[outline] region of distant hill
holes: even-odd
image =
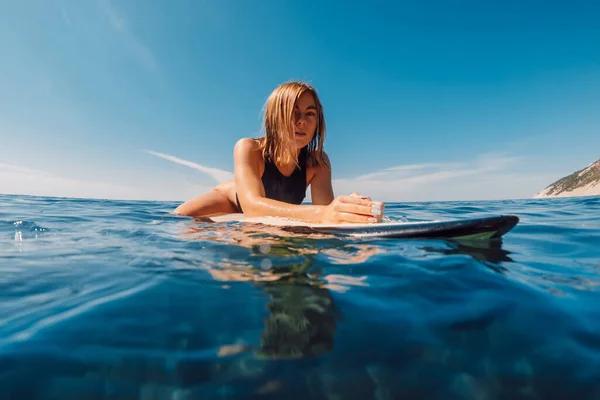
[[[555,182],[536,194],[534,198],[557,197],[580,196],[587,196],[600,195],[600,159],[585,168],[575,172]]]

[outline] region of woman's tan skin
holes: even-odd
[[[174,210],[174,214],[197,217],[206,217],[237,212],[236,207],[236,191],[245,216],[251,217],[268,216],[283,217],[315,223],[373,223],[382,221],[384,203],[374,201],[357,193],[334,197],[331,178],[331,168],[307,165],[306,170],[306,182],[311,188],[312,205],[297,205],[266,198],[261,178],[264,171],[265,162],[256,139],[243,138],[236,143],[233,150],[234,162],[234,180],[216,186],[213,190],[185,202]],[[294,110],[294,138],[298,156],[301,149],[310,143],[314,136],[318,121],[318,112],[314,98],[310,91],[305,91],[296,100]],[[296,167],[295,163],[289,163],[278,168],[283,175],[290,176]],[[329,159],[323,151],[324,160],[329,167]]]

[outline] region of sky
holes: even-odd
[[[323,2],[199,0],[156,1],[152,0],[22,0],[0,2],[0,193],[69,197],[185,201],[233,177],[233,145],[242,137],[260,137],[262,110],[267,96],[277,85],[290,80],[304,80],[315,86],[323,102],[327,127],[325,150],[331,159],[335,195],[357,192],[385,202],[512,199],[529,198],[549,184],[600,159],[600,2],[581,2],[426,0],[421,1]]]

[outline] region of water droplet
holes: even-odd
[[[267,243],[262,243],[264,244],[260,244],[259,249],[262,254],[267,254],[270,252],[271,248],[271,246]]]
[[[261,267],[263,270],[267,270],[271,268],[272,267],[272,263],[270,259],[263,259],[261,262]]]

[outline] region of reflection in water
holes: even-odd
[[[499,264],[503,262],[514,262],[512,258],[509,256],[510,252],[502,248],[502,239],[494,239],[492,240],[468,241],[447,241],[449,247],[444,248],[428,247],[422,248],[426,251],[440,253],[446,255],[462,254],[470,256],[496,272],[503,274],[507,269]]]
[[[471,241],[459,241],[453,242],[454,248],[444,253],[445,254],[467,254],[479,261],[490,263],[513,262],[513,258],[509,257],[510,252],[502,248],[502,239],[495,239],[491,240]]]
[[[351,287],[368,286],[366,276],[354,276],[339,274],[325,274],[319,270],[318,257],[326,255],[328,264],[360,264],[389,250],[379,241],[351,241],[346,236],[343,240],[331,235],[321,234],[304,235],[284,230],[278,227],[259,224],[231,223],[209,223],[201,222],[192,226],[187,226],[183,233],[188,240],[205,240],[237,245],[249,250],[249,256],[236,259],[219,258],[213,265],[202,263],[212,277],[220,281],[251,281],[271,297],[267,305],[269,313],[266,317],[260,345],[255,354],[267,358],[301,358],[321,355],[332,349],[339,312],[336,308],[331,291],[345,292]],[[464,254],[471,257],[497,272],[504,273],[503,262],[513,262],[508,251],[502,249],[502,240],[460,241],[427,241],[399,240],[395,243],[414,249],[420,249],[424,255],[439,253],[446,255]]]
[[[269,313],[265,321],[260,345],[255,354],[261,358],[301,358],[318,356],[332,350],[339,314],[330,290],[345,292],[352,286],[366,286],[366,277],[347,276],[339,274],[324,275],[318,268],[318,255],[326,255],[340,264],[360,263],[384,251],[379,247],[362,244],[354,245],[347,240],[343,241],[329,235],[317,234],[308,237],[272,226],[231,223],[201,223],[194,226],[187,226],[184,232],[190,240],[208,240],[238,245],[250,250],[250,257],[239,261],[220,259],[217,264],[205,266],[213,278],[222,281],[252,281],[271,297],[266,307]]]
[[[350,242],[348,238],[340,239],[334,236],[325,234],[314,234],[307,236],[282,230],[278,227],[259,224],[217,223],[205,223],[187,227],[182,233],[189,240],[204,240],[227,244],[233,244],[250,250],[250,257],[239,261],[228,259],[219,259],[216,266],[209,266],[209,271],[216,279],[265,281],[280,280],[288,276],[310,280],[314,286],[327,281],[328,276],[320,276],[314,269],[316,256],[323,255],[328,256],[328,261],[337,264],[357,264],[367,261],[370,257],[385,253],[385,249],[381,246]],[[259,267],[251,263],[257,259],[261,259]],[[350,283],[354,277],[348,276],[347,279]],[[307,275],[310,269],[313,275]]]
[[[333,299],[328,289],[321,287],[315,287],[308,284],[270,282],[262,283],[265,291],[272,297],[267,306],[269,314],[265,322],[265,328],[261,338],[261,346],[257,353],[260,357],[273,358],[289,358],[317,356],[329,351],[333,348],[334,335],[336,330],[336,311]]]

